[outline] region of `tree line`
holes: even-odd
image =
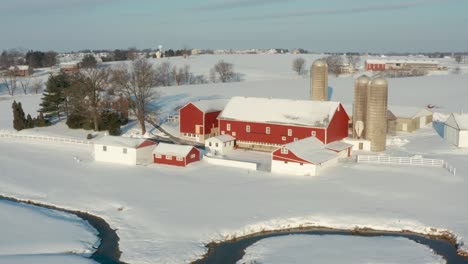
[[[16,49],[9,50],[3,50],[0,55],[0,68],[7,69],[12,66],[21,65],[28,65],[33,68],[37,68],[48,67],[54,66],[57,62],[56,58],[58,54],[54,51],[46,51],[48,52],[36,51],[30,50],[26,52]]]

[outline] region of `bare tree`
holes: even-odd
[[[457,67],[453,68],[451,72],[453,72],[451,73],[457,75],[461,74],[461,69],[458,65]]]
[[[28,91],[31,81],[31,79],[27,77],[22,77],[24,78],[19,78],[19,83],[22,89],[24,94],[26,95]]]
[[[130,67],[123,65],[112,71],[112,80],[117,89],[121,91],[127,98],[130,102],[131,109],[138,120],[140,124],[142,134],[146,133],[145,121],[147,116],[149,113],[149,105],[151,101],[157,98],[157,93],[152,89],[157,83],[157,75],[151,63],[146,59],[138,59],[133,62]]]
[[[305,59],[301,58],[297,58],[293,60],[292,67],[293,71],[295,71],[298,75],[302,75],[304,73],[305,67]]]
[[[172,75],[171,68],[171,63],[166,61],[164,62],[163,62],[158,66],[157,66],[155,70],[156,74],[157,85],[160,86],[170,86],[173,78],[172,79],[171,73]]]
[[[138,55],[136,47],[130,47],[127,52],[127,56],[129,60],[133,60],[132,61],[137,59],[138,57]]]
[[[36,94],[37,94],[42,91],[43,87],[43,84],[41,80],[36,78],[35,78],[32,83],[31,86],[31,91],[35,93]]]
[[[354,74],[355,69],[357,69],[357,65],[360,61],[361,59],[359,55],[355,55],[350,54],[346,55],[347,60],[349,65],[350,65],[352,69],[351,69]]]
[[[456,55],[455,57],[455,61],[460,64],[462,60],[462,55]]]
[[[6,87],[8,94],[12,96],[14,95],[17,89],[17,77],[13,74],[5,74],[7,75],[3,75],[0,79],[2,85]]]
[[[87,98],[86,102],[90,110],[91,117],[93,121],[94,128],[95,132],[99,130],[99,109],[100,103],[102,99],[101,94],[104,89],[108,85],[110,76],[109,71],[105,68],[86,68],[81,70],[76,80],[80,84],[81,84],[84,92],[83,96]]]
[[[210,77],[212,77],[216,78],[216,74],[218,78],[222,83],[233,81],[236,75],[234,71],[233,70],[233,64],[225,62],[222,60],[215,64],[215,65],[210,74]]]
[[[331,55],[326,58],[326,61],[328,65],[328,71],[338,77],[342,72],[343,62],[343,57],[339,55]]]

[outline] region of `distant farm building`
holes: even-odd
[[[322,170],[337,163],[340,157],[350,157],[352,145],[342,142],[335,142],[325,145],[315,137],[310,137],[284,145],[277,149],[272,154],[272,158],[271,173],[284,173],[288,174],[312,176],[319,175]]]
[[[153,157],[154,163],[161,164],[184,167],[192,163],[200,161],[201,157],[201,152],[195,147],[187,145],[180,145],[163,143],[159,143],[153,152]]]
[[[204,142],[208,138],[219,135],[218,124],[217,118],[226,105],[229,100],[223,99],[217,99],[215,100],[202,100],[194,102],[191,102],[179,109],[179,128],[180,136],[187,139],[199,142]]]
[[[69,62],[65,63],[61,63],[59,67],[61,72],[66,74],[70,74],[79,72],[80,68],[80,64],[77,62]]]
[[[34,70],[33,69],[33,68],[28,65],[18,65],[16,66],[12,66],[8,68],[8,74],[19,77],[26,77],[32,75]]]
[[[389,133],[396,132],[413,132],[418,129],[422,128],[432,122],[433,118],[433,112],[426,108],[402,107],[390,106],[388,117],[388,124],[387,128]]]
[[[415,70],[432,71],[443,70],[443,68],[438,61],[432,60],[388,60],[370,59],[365,61],[365,69],[368,71],[411,71]]]
[[[94,148],[94,157],[96,161],[114,163],[129,165],[146,164],[152,163],[152,152],[157,143],[144,139],[139,139],[122,137],[112,136],[105,136],[95,141]]]
[[[444,128],[444,138],[450,143],[458,147],[464,148],[468,147],[468,114],[462,114],[452,113],[445,123]]]
[[[219,135],[219,136],[208,138],[205,142],[205,149],[210,153],[214,155],[223,155],[227,152],[235,148],[235,138],[229,135]]]
[[[317,139],[326,144],[343,139],[348,136],[348,125],[349,117],[340,102],[277,99],[246,97],[233,97],[226,106],[222,113],[218,116],[220,134],[225,135],[230,135],[236,139],[236,143],[239,147],[266,151],[270,151],[280,146],[291,142],[310,137],[317,137]]]

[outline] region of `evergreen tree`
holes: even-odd
[[[46,114],[44,115],[48,118],[56,116],[60,119],[60,113],[61,107],[65,100],[64,90],[70,86],[70,81],[67,75],[63,74],[57,75],[51,75],[48,80],[46,84],[46,88],[43,94],[44,94],[41,105],[40,103],[41,108],[39,111]]]
[[[32,128],[34,127],[34,123],[30,114],[28,114],[26,120],[25,124],[25,128]]]
[[[24,129],[25,127],[26,129],[26,124],[25,126],[26,121],[23,110],[21,104],[14,101],[12,105],[13,113],[13,126],[15,130],[19,131]]]

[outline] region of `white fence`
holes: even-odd
[[[33,140],[37,140],[49,142],[59,142],[63,143],[80,144],[94,144],[93,142],[86,140],[82,140],[70,138],[52,137],[49,136],[31,135],[16,134],[10,133],[0,133],[0,138],[13,138],[20,139]]]
[[[223,159],[222,158],[210,157],[205,155],[203,158],[205,160],[210,164],[224,166],[233,167],[251,170],[257,170],[257,163],[248,162],[231,160]]]
[[[434,167],[445,168],[451,173],[455,175],[456,173],[456,169],[443,160],[435,159],[425,159],[421,157],[396,157],[385,155],[357,155],[357,163],[368,163],[389,164],[402,165],[419,166]]]

